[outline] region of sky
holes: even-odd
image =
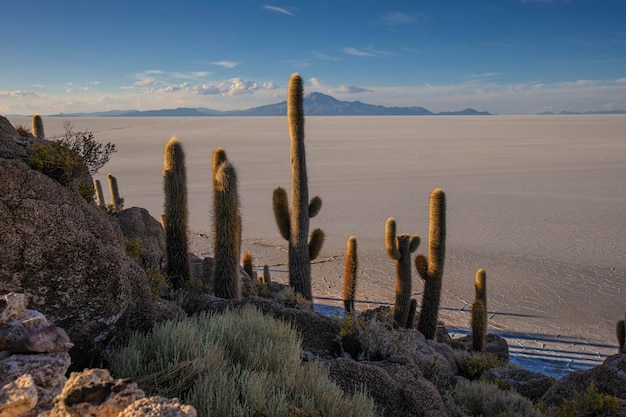
[[[589,111],[626,109],[626,0],[414,0],[410,1],[380,0],[179,0],[175,1],[93,0],[2,0],[0,34],[0,115],[20,115],[119,110],[145,110],[184,107],[204,107],[219,110],[242,109],[285,101],[288,78],[297,71],[305,81],[305,93],[321,92],[342,100],[390,106],[421,106],[433,111],[460,110],[468,107],[499,114],[530,114],[548,111]]]

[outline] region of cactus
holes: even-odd
[[[411,298],[410,303],[409,314],[407,322],[407,328],[411,329],[414,328],[415,322],[416,313],[417,305],[417,301],[415,298]]]
[[[102,186],[100,181],[96,179],[94,179],[94,186],[96,194],[96,202],[98,207],[100,208],[104,208],[107,206],[106,205],[103,194]]]
[[[255,283],[258,280],[256,272],[254,272],[253,267],[253,259],[254,261],[252,254],[248,251],[246,251],[242,257],[243,266],[244,270],[250,277]]]
[[[446,211],[445,196],[444,192],[440,189],[436,189],[431,192],[430,199],[429,239],[428,248],[428,259],[423,255],[418,255],[415,260],[416,269],[421,277],[424,281],[424,289],[419,321],[418,326],[418,330],[428,339],[433,339],[436,334],[438,321],[438,313],[440,301],[445,253],[445,238],[446,232],[445,215]]]
[[[273,196],[273,206],[275,217],[280,234],[289,242],[289,284],[295,292],[301,294],[306,300],[312,300],[310,263],[317,257],[324,241],[324,232],[320,229],[314,229],[307,243],[309,228],[309,219],[315,216],[320,210],[322,201],[319,197],[314,197],[309,203],[304,138],[304,115],[302,78],[297,74],[293,74],[289,82],[287,106],[287,114],[291,145],[290,157],[292,174],[291,191],[291,207],[289,204],[286,191],[280,187],[275,190]]]
[[[487,313],[485,304],[479,298],[472,304],[471,317],[471,332],[472,350],[475,351],[480,352],[484,351],[485,347],[487,331]]]
[[[271,279],[270,270],[268,265],[264,265],[263,270],[263,283],[267,284],[271,283]]]
[[[108,173],[107,176],[111,198],[111,203],[115,212],[120,212],[123,208],[124,203],[124,199],[120,197],[119,192],[117,180],[111,173]]]
[[[32,116],[32,128],[33,134],[36,138],[41,139],[45,139],[45,135],[44,130],[42,118],[37,114],[36,114]]]
[[[190,265],[188,253],[188,215],[185,158],[182,146],[174,136],[165,144],[164,153],[164,168],[163,172],[165,201],[162,222],[164,226],[166,239],[166,275],[175,290],[180,289],[190,281]]]
[[[487,306],[486,273],[483,269],[478,269],[475,274],[475,300],[480,300],[484,305],[486,310]]]
[[[410,254],[416,250],[420,243],[420,239],[418,235],[409,236],[408,234],[403,234],[396,237],[396,223],[393,218],[389,218],[386,222],[385,227],[385,248],[390,258],[395,260],[396,264],[396,291],[394,309],[394,326],[401,327],[408,327],[409,312],[411,303],[412,283]]]
[[[215,258],[213,268],[214,292],[217,297],[232,299],[239,299],[241,295],[241,290],[239,270],[239,261],[241,242],[241,219],[239,209],[239,197],[237,189],[237,179],[236,172],[233,166],[227,159],[224,150],[218,147],[213,151],[212,164],[214,196],[213,201],[214,243]]]
[[[626,354],[626,321],[624,320],[620,320],[619,322],[618,320],[616,327],[616,331],[618,342],[618,353],[622,354]]]
[[[346,314],[354,314],[354,301],[356,285],[356,277],[358,265],[357,250],[357,244],[355,236],[351,236],[347,241],[344,269],[343,286],[343,300]]]

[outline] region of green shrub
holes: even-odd
[[[140,239],[137,238],[133,238],[125,236],[124,239],[126,250],[126,254],[130,257],[136,262],[139,263],[140,255],[143,249],[142,248]]]
[[[111,143],[103,144],[96,141],[91,131],[74,131],[74,126],[68,121],[64,122],[65,133],[63,137],[57,141],[60,145],[77,153],[82,159],[89,170],[90,174],[94,174],[108,162],[112,153],[116,152],[116,146]]]
[[[169,296],[171,290],[171,286],[165,275],[161,273],[155,268],[150,268],[147,272],[147,277],[149,286],[151,290],[152,299],[155,300]]]
[[[614,415],[614,411],[621,409],[621,405],[618,398],[605,394],[599,392],[593,383],[582,393],[577,393],[573,399],[565,401],[559,406],[550,409],[547,413],[549,417],[580,417],[605,416]]]
[[[302,363],[300,339],[294,328],[289,324],[263,315],[252,307],[246,307],[241,310],[212,316],[203,313],[192,319],[157,324],[149,334],[134,334],[126,347],[111,360],[112,371],[116,377],[131,377],[149,395],[176,397],[197,408],[199,416],[269,416],[276,417],[303,416],[346,417],[375,416],[372,401],[361,392],[350,398],[328,380],[328,369],[321,363]]]
[[[523,416],[526,417],[540,417],[543,415],[540,411],[536,409],[531,401],[513,390],[507,391],[500,390],[496,385],[479,381],[463,382],[456,385],[452,392],[452,397],[456,408],[462,411],[462,416],[505,417]]]
[[[495,354],[476,353],[471,353],[463,358],[459,367],[459,371],[461,375],[468,379],[473,380],[479,379],[484,371],[501,366],[502,364]]]
[[[32,145],[26,162],[34,169],[44,174],[65,186],[70,186],[74,180],[87,171],[87,166],[83,161],[79,154],[64,146],[57,141],[46,143],[36,143]]]

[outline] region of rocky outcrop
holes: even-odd
[[[0,141],[0,158],[15,159],[22,159],[27,157],[27,148],[30,144],[29,140],[20,137],[17,131],[5,117],[0,116],[0,138],[3,138]]]
[[[138,262],[141,267],[146,271],[153,269],[161,273],[164,271],[165,257],[165,234],[160,222],[150,215],[146,209],[135,207],[120,211],[114,214],[114,217],[120,226],[125,237],[130,238],[138,239],[141,245],[141,251]]]
[[[53,399],[61,390],[66,380],[65,375],[70,365],[70,357],[67,351],[73,346],[63,329],[50,325],[46,318],[39,312],[26,309],[26,298],[24,294],[10,293],[0,297],[0,359],[0,416],[16,416],[37,415],[38,411],[51,407]]]
[[[17,160],[0,159],[0,263],[0,293],[13,291],[26,294],[30,306],[39,310],[49,319],[66,331],[75,345],[71,352],[76,370],[90,366],[107,346],[127,336],[132,330],[149,328],[153,321],[153,306],[145,272],[126,255],[122,232],[118,226],[93,204],[89,204],[81,196]]]
[[[484,372],[480,379],[501,384],[513,389],[523,396],[531,400],[535,401],[542,397],[553,384],[553,380],[546,375],[536,372],[526,370],[507,367],[491,368]]]

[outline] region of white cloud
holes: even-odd
[[[171,78],[182,79],[199,79],[207,77],[210,73],[211,72],[201,71],[192,71],[188,72],[173,72],[165,73],[165,75],[171,77]]]
[[[309,82],[313,88],[320,88],[321,86],[321,84],[317,78],[313,77],[308,79]]]
[[[292,16],[294,16],[295,15],[291,12],[283,8],[278,7],[269,5],[265,5],[264,4],[263,9],[278,13],[287,15]]]
[[[177,85],[169,85],[166,87],[159,90],[157,91],[168,93],[175,92],[183,90],[188,90],[190,86],[190,82],[184,82],[184,83]]]
[[[342,85],[339,87],[334,89],[330,89],[329,92],[332,94],[355,94],[368,92],[369,93],[374,92],[374,90],[372,90],[352,85]]]
[[[232,61],[225,61],[227,60],[223,61],[213,62],[211,64],[220,66],[231,69],[236,67],[236,66],[240,65],[240,63]]]
[[[201,84],[203,85],[198,85],[194,86],[192,90],[195,94],[202,95],[218,95],[222,93],[222,90],[218,87],[214,85],[210,84]]]
[[[226,87],[222,94],[226,96],[236,96],[246,94],[251,94],[259,89],[259,85],[255,82],[247,81],[240,78],[232,78],[225,83]]]
[[[361,50],[351,47],[346,47],[348,48],[344,48],[344,52],[349,55],[365,57],[373,57],[378,56],[377,54]]]
[[[22,90],[4,91],[0,90],[0,98],[5,98],[26,97],[41,97],[41,95],[35,92]]]
[[[146,77],[135,82],[134,85],[142,87],[148,86],[152,86],[161,84],[161,82],[151,77]]]
[[[263,83],[263,88],[268,89],[278,89],[279,87],[276,83],[272,82],[265,82],[267,83]]]

